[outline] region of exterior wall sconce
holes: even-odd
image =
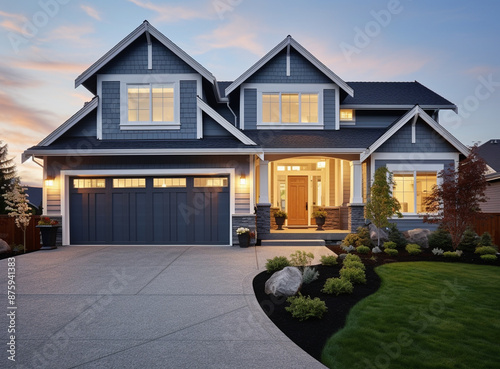
[[[246,185],[247,183],[245,174],[241,174],[240,179],[240,185]]]
[[[52,187],[54,184],[54,177],[50,177],[48,176],[45,180],[45,186],[48,187]]]

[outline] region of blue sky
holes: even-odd
[[[500,112],[500,24],[497,17],[500,12],[500,2],[492,0],[472,1],[448,0],[438,1],[418,0],[327,1],[195,0],[191,1],[127,0],[86,1],[74,0],[5,1],[0,7],[0,139],[9,144],[9,153],[14,156],[24,184],[40,185],[42,175],[39,167],[33,163],[21,164],[21,153],[27,148],[36,144],[78,110],[93,96],[82,87],[73,88],[76,77],[146,19],[215,75],[219,81],[235,79],[289,34],[346,81],[418,81],[459,106],[459,114],[449,113],[440,115],[441,124],[466,145],[500,137],[500,125],[497,120]]]

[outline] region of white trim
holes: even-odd
[[[70,245],[70,223],[69,200],[69,177],[74,176],[101,176],[106,177],[131,175],[136,176],[179,175],[217,175],[222,174],[229,175],[230,179],[230,209],[229,242],[229,246],[233,244],[232,233],[232,215],[235,214],[235,201],[236,177],[234,168],[202,168],[198,169],[131,169],[123,170],[119,169],[89,170],[60,170],[61,186],[61,208],[63,235],[62,245]]]
[[[336,84],[351,96],[354,96],[354,90],[344,81],[315,57],[296,41],[291,37],[287,37],[239,77],[230,85],[225,90],[226,97],[237,88],[252,75],[256,72],[286,47],[290,45],[300,54],[304,57]]]
[[[98,149],[90,150],[86,148],[78,149],[50,150],[27,150],[25,153],[32,156],[114,156],[128,156],[132,155],[136,156],[153,155],[248,155],[249,153],[253,153],[259,155],[263,152],[261,149],[257,150],[252,147],[239,147],[237,148],[205,149],[170,149],[166,148],[162,149],[123,149]]]
[[[152,43],[148,43],[148,70],[151,70],[152,68]]]
[[[248,145],[255,145],[257,144],[248,137],[241,131],[225,119],[211,107],[206,103],[198,96],[197,99],[197,104],[200,109],[206,113],[218,123],[225,129],[235,137],[239,139],[243,144]]]
[[[257,129],[272,130],[323,130],[325,125],[317,123],[261,123],[257,125]]]
[[[255,156],[253,155],[249,155],[249,173],[250,177],[249,186],[250,197],[249,206],[249,212],[253,214],[254,210],[255,200]]]
[[[379,148],[384,143],[391,137],[412,118],[417,115],[432,128],[438,133],[461,153],[466,156],[469,154],[469,149],[453,136],[426,113],[423,109],[416,105],[413,109],[408,112],[394,124],[376,141],[362,154],[360,160],[363,162]]]
[[[338,130],[340,129],[340,92],[338,88],[336,89],[335,108],[335,129]],[[324,106],[323,109],[324,111]]]
[[[286,64],[286,75],[288,78],[291,74],[290,61],[290,37],[288,37],[287,49]]]
[[[301,153],[322,154],[320,153],[329,154],[335,153],[340,154],[360,154],[366,149],[362,148],[304,148],[266,148],[262,150],[266,153],[271,153],[294,154]]]
[[[202,139],[203,137],[203,117],[202,110],[197,104],[197,139]],[[202,83],[197,83],[197,97],[203,95],[203,92]]]
[[[240,129],[243,130],[245,129],[245,116],[244,105],[245,101],[244,96],[245,90],[243,89],[241,89],[240,94],[240,118],[239,116]]]
[[[416,124],[418,119],[418,115],[415,115],[412,122],[412,144],[415,144],[416,142]]]
[[[48,146],[60,137],[71,128],[85,117],[97,107],[100,105],[98,97],[94,97],[90,102],[85,103],[85,105],[76,113],[41,141],[37,146]]]
[[[360,110],[406,110],[411,109],[416,105],[411,105],[403,104],[399,105],[377,104],[346,104],[341,106],[341,108]],[[453,105],[419,105],[422,109],[429,110],[451,109],[452,110],[457,111],[457,106]]]
[[[215,78],[210,72],[160,32],[146,21],[144,21],[140,26],[133,31],[110,50],[90,67],[81,74],[75,81],[75,88],[84,83],[92,76],[95,74],[110,61],[137,39],[144,33],[147,32],[154,37],[161,43],[210,82],[214,85],[216,83]]]

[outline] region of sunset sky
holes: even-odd
[[[77,0],[27,0],[23,1],[3,1],[0,7],[0,140],[9,144],[9,154],[14,157],[24,185],[42,185],[41,168],[31,162],[21,165],[21,152],[39,142],[83,106],[93,96],[84,87],[74,88],[74,79],[146,19],[154,26],[214,74],[219,81],[235,79],[289,34],[312,53],[345,81],[418,81],[459,106],[459,114],[445,113],[440,116],[442,125],[466,145],[500,137],[500,41],[499,2],[494,0],[471,1],[453,0],[434,1],[426,0],[341,1],[335,0],[284,1],[242,0],[186,0],[182,1],[132,0],[81,1]]]

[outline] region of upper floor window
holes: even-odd
[[[340,109],[340,121],[345,121],[350,122],[355,120],[355,116],[354,111],[353,109]]]
[[[127,84],[128,108],[128,122],[174,122],[174,84]]]
[[[262,122],[267,123],[318,123],[318,94],[304,93],[262,93]]]

